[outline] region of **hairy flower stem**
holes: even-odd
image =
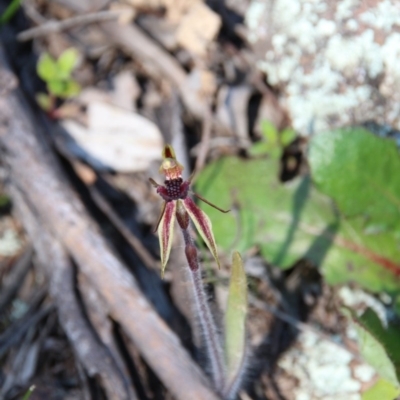
[[[198,316],[204,340],[204,345],[211,371],[211,377],[216,390],[221,393],[224,386],[225,370],[222,349],[217,328],[211,312],[202,281],[200,264],[198,258],[197,250],[192,238],[188,230],[188,226],[184,227],[179,223],[181,227],[185,244],[185,252],[191,274],[191,278],[193,285],[195,302]],[[178,223],[180,219],[178,215]]]

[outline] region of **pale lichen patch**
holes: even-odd
[[[376,7],[368,9],[368,10],[360,14],[359,19],[364,23],[375,28],[380,30],[384,30],[386,33],[390,33],[394,25],[400,26],[400,4],[397,2],[393,2],[389,0],[385,0],[378,3]]]
[[[289,374],[297,378],[298,385],[294,390],[294,398],[305,400],[321,399],[328,400],[360,400],[361,382],[353,376],[352,362],[354,364],[354,358],[352,354],[340,346],[323,339],[312,332],[302,332],[298,339],[298,345],[290,350],[282,357],[278,363],[279,367]],[[357,367],[361,365],[364,369],[359,371],[364,379],[369,371],[365,364],[357,364]]]
[[[271,36],[258,39],[268,41],[268,50],[260,55],[259,67],[265,72],[269,83],[282,89],[282,101],[286,106],[294,126],[301,134],[308,135],[312,124],[316,130],[328,129],[352,123],[357,123],[370,119],[389,124],[400,130],[399,104],[400,100],[400,70],[398,62],[400,58],[400,3],[394,0],[373,0],[367,4],[359,0],[342,0],[335,2],[300,0],[276,0],[271,10],[264,6],[264,13],[257,16],[258,21],[267,25]],[[250,35],[257,31],[250,28]],[[268,0],[264,0],[264,4],[271,4]],[[259,4],[262,0],[258,0],[253,3]]]

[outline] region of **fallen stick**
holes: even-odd
[[[129,384],[129,378],[119,369],[108,348],[101,343],[85,317],[76,296],[74,285],[74,275],[71,263],[64,249],[58,241],[42,228],[36,235],[37,247],[41,247],[39,260],[50,276],[50,292],[56,303],[58,311],[59,320],[70,342],[87,372],[93,378],[99,376],[109,400],[137,400],[138,398]]]
[[[81,25],[85,25],[98,22],[113,20],[118,18],[121,14],[120,12],[112,11],[99,11],[97,12],[80,15],[75,16],[61,21],[52,20],[48,21],[37,27],[31,28],[26,30],[22,32],[17,35],[17,40],[22,42],[34,39],[35,38],[45,36],[54,33],[62,32],[63,30],[67,30]]]

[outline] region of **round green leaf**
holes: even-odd
[[[315,135],[311,142],[309,156],[309,160],[313,179],[320,190],[334,199],[342,213],[347,216],[363,215],[370,232],[391,228],[400,229],[400,158],[395,142],[391,140],[378,137],[363,128],[347,128]]]
[[[40,78],[47,82],[48,82],[57,78],[57,64],[54,58],[50,56],[51,55],[47,53],[43,53],[39,59],[37,66],[37,72]]]
[[[47,83],[47,87],[49,92],[58,97],[64,97],[66,89],[67,86],[65,81],[59,80],[52,80]]]
[[[65,89],[62,97],[65,98],[70,98],[76,96],[80,93],[81,89],[81,87],[76,81],[70,80],[65,82]]]
[[[224,209],[231,209],[231,213],[223,214],[205,204],[200,204],[212,221],[216,242],[221,249],[229,252],[234,248],[243,252],[255,246],[259,247],[263,256],[271,263],[282,268],[290,268],[297,260],[306,259],[320,267],[328,283],[336,284],[354,281],[375,292],[383,290],[394,293],[400,290],[400,265],[399,256],[400,240],[391,232],[365,233],[363,218],[349,219],[339,218],[330,199],[316,191],[308,177],[301,177],[284,184],[278,181],[278,161],[270,158],[249,160],[232,157],[227,157],[211,163],[197,176],[196,189],[206,199]]]
[[[381,378],[376,382],[374,386],[373,386],[362,394],[362,400],[392,400],[397,399],[400,394],[400,388],[392,383],[386,380]]]
[[[79,52],[74,48],[70,48],[66,50],[60,55],[60,56],[57,61],[57,65],[59,72],[59,77],[65,79],[71,78],[70,77],[73,70],[77,64],[79,57]]]

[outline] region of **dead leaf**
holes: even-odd
[[[177,34],[177,40],[180,45],[192,53],[201,56],[205,55],[208,46],[217,34],[221,26],[221,20],[219,16],[202,2],[195,2],[188,11],[182,18],[178,27]]]
[[[133,111],[136,109],[135,105],[136,101],[140,94],[140,87],[135,77],[132,72],[128,71],[121,71],[113,80],[114,86],[114,90],[112,95],[113,101],[111,102],[115,105],[128,110]]]
[[[131,112],[106,103],[98,102],[92,102],[88,107],[88,124],[87,128],[71,120],[65,120],[62,124],[78,145],[88,156],[86,161],[98,169],[102,166],[106,169],[111,169],[121,172],[130,172],[146,170],[151,162],[160,158],[163,142],[161,133],[155,124],[137,113]],[[96,160],[96,165],[91,161]]]

